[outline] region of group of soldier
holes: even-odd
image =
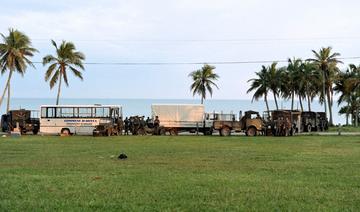
[[[145,121],[145,116],[133,116],[129,117],[126,117],[122,122],[122,119],[120,119],[118,124],[120,132],[124,131],[124,135],[129,135],[129,131],[132,135],[145,134],[148,132],[146,131],[151,131],[153,135],[158,135],[159,133],[160,121],[158,116],[156,116],[154,120],[149,118],[148,116],[146,120]]]

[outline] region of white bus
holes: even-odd
[[[40,133],[52,135],[57,134],[66,134],[70,135],[74,134],[81,135],[92,135],[94,130],[97,125],[101,124],[112,123],[116,122],[120,118],[122,118],[122,107],[113,105],[43,105],[40,109],[41,113],[40,122]]]

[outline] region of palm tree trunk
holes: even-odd
[[[275,92],[273,92],[275,102],[276,106],[276,109],[279,110],[276,96]]]
[[[61,89],[62,75],[62,74],[60,71],[59,78],[60,78],[59,81],[58,91],[57,96],[56,105],[59,105],[59,101]]]
[[[203,95],[201,98],[201,104],[203,104],[204,99]]]
[[[5,96],[7,90],[9,86],[12,75],[12,71],[9,70],[9,75],[7,80],[6,85],[4,89],[3,93],[0,99],[0,106],[1,106]]]
[[[311,111],[311,104],[310,99],[310,95],[307,95],[308,101],[308,110]]]
[[[267,99],[267,95],[265,92],[264,99],[266,104],[267,110],[268,113],[269,111],[269,107]]]
[[[7,98],[7,107],[6,112],[8,113],[10,109],[10,87],[11,89],[10,84],[10,80],[9,83],[7,87],[9,87],[7,89],[8,93]]]
[[[351,103],[347,102],[346,118],[346,123],[347,127],[349,124],[349,116],[350,104]]]
[[[329,123],[331,127],[333,124],[332,110],[331,99],[329,89],[327,95],[328,101],[329,115],[330,119],[329,117]]]
[[[292,91],[291,98],[292,99],[291,106],[291,110],[293,110],[294,106],[294,91]]]
[[[302,100],[301,96],[299,96],[299,100],[301,109],[301,111],[303,111],[303,107]]]
[[[323,93],[324,103],[323,101],[324,105],[325,118],[327,118],[327,111],[326,96],[325,81],[325,72],[323,69]]]

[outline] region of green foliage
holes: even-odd
[[[83,80],[82,74],[80,70],[84,70],[83,60],[85,60],[85,56],[83,53],[76,51],[75,45],[71,42],[62,41],[61,45],[59,47],[53,39],[52,44],[56,50],[56,56],[50,55],[46,55],[43,59],[43,66],[50,64],[45,74],[45,81],[49,81],[50,89],[52,89],[57,82],[59,84],[56,104],[60,103],[59,102],[61,86],[61,82],[63,79],[67,87],[69,86],[67,70],[70,69],[73,74],[77,77]]]
[[[219,76],[215,73],[214,72],[215,66],[211,66],[207,64],[205,64],[201,69],[194,71],[189,74],[189,77],[191,77],[193,82],[190,87],[190,88],[193,93],[193,96],[197,94],[201,96],[201,102],[203,105],[203,100],[207,98],[206,97],[207,92],[209,92],[210,96],[212,96],[213,90],[213,86],[217,88],[219,88],[218,87],[215,82],[215,81],[219,79]]]
[[[360,181],[358,173],[360,172],[360,137],[334,136],[256,137],[211,137],[197,136],[161,137],[134,137],[130,136],[105,138],[82,137],[58,137],[24,136],[20,138],[0,138],[0,211],[7,211],[181,211],[346,211],[358,211],[360,207]],[[123,151],[128,155],[128,160],[120,161],[115,158]]]

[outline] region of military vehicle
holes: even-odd
[[[235,114],[215,114],[215,117],[213,123],[213,129],[215,130],[219,130],[220,135],[223,136],[230,136],[232,131],[239,132],[244,132],[248,136],[255,136],[263,133],[264,131],[264,123],[258,112],[254,111],[246,111],[243,117],[240,112],[239,114],[240,120],[238,121],[237,122]]]
[[[271,116],[270,114],[268,121],[266,123],[266,129],[270,129],[272,130],[267,130],[267,135],[281,136],[289,136],[301,132],[301,113],[300,111],[282,110],[273,110],[275,111],[270,111]]]
[[[192,133],[201,132],[205,134],[212,134],[213,121],[205,119],[205,110],[204,105],[194,104],[154,104],[151,106],[152,110],[152,117],[154,120],[157,115],[160,121],[161,134],[165,134],[176,135],[181,132],[188,132]]]
[[[38,111],[34,111],[22,109],[18,110],[12,110],[7,113],[8,114],[3,114],[1,117],[1,128],[2,132],[10,132],[14,130],[14,129],[18,127],[18,129],[21,134],[26,134],[27,132],[31,132],[36,135],[39,131],[40,126],[40,122],[38,116]]]
[[[306,111],[301,113],[301,127],[302,127],[304,132],[321,131],[327,130],[328,128],[328,123],[324,112],[318,112]]]

